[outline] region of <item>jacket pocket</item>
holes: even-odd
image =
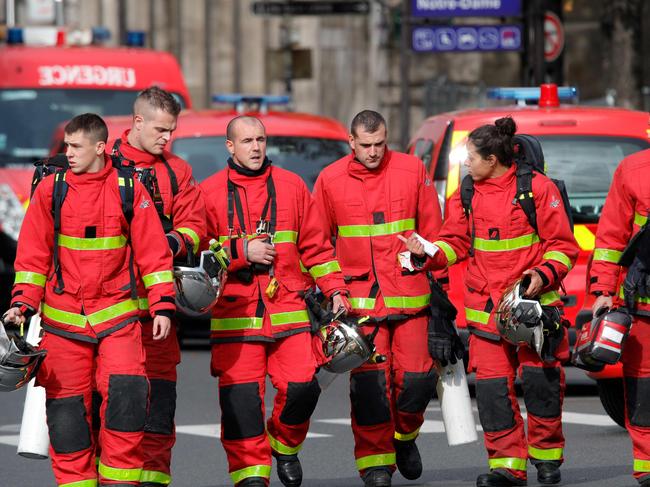
[[[345,267],[343,270],[344,279],[347,284],[353,281],[368,281],[370,277],[370,270],[366,268]]]
[[[465,279],[465,285],[468,292],[473,293],[478,293],[480,294],[486,292],[487,284],[486,280],[479,276],[477,276],[467,271]]]

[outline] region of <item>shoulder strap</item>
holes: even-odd
[[[159,157],[160,159],[166,167],[169,176],[173,197],[177,194],[179,190],[177,178],[171,166],[161,154]]]
[[[474,182],[470,175],[466,175],[461,182],[460,191],[460,195],[461,201],[466,218],[471,221],[471,243],[468,254],[471,256],[475,255],[474,254],[475,227],[472,210],[472,201],[474,194]]]
[[[54,290],[56,294],[62,294],[65,286],[63,280],[59,257],[59,239],[61,227],[61,211],[62,205],[67,193],[68,185],[65,180],[66,171],[60,171],[55,174],[52,201],[52,210],[54,222],[53,262],[57,281]]]
[[[118,179],[118,184],[120,195],[122,210],[129,227],[129,232],[128,239],[130,242],[130,237],[131,233],[130,228],[134,214],[134,171],[133,167],[121,166],[116,167]],[[129,252],[129,273],[130,281],[131,299],[138,300],[137,289],[136,275],[135,271],[133,249],[131,248]]]
[[[535,204],[532,189],[533,167],[524,161],[517,163],[516,175],[517,187],[516,200],[524,211],[531,226],[536,232],[538,231]]]

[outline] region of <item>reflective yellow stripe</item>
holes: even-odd
[[[138,309],[141,310],[148,310],[149,308],[148,298],[138,298]]]
[[[527,459],[521,458],[511,457],[513,458],[493,458],[488,460],[488,464],[491,469],[504,468],[515,470],[526,471],[527,469]]]
[[[541,460],[549,461],[558,460],[562,459],[563,455],[563,448],[541,449],[536,448],[529,446],[528,448],[529,456],[536,459]]]
[[[242,330],[247,329],[261,329],[263,324],[263,319],[254,317],[244,317],[242,318],[233,318],[211,319],[211,330],[214,331]]]
[[[299,263],[300,269],[302,273],[307,273],[308,271],[306,267],[304,265],[302,261],[299,261]]]
[[[334,272],[341,271],[340,265],[339,265],[338,261],[334,260],[323,264],[316,265],[310,268],[309,272],[313,278],[318,278]]]
[[[457,260],[457,255],[453,249],[450,245],[443,241],[435,241],[434,244],[440,248],[445,255],[448,261],[447,266],[453,265]]]
[[[103,477],[110,480],[123,481],[139,481],[141,476],[142,468],[124,469],[109,467],[100,462],[98,469],[99,474]]]
[[[415,219],[405,219],[381,224],[367,225],[346,225],[338,227],[338,235],[341,237],[361,237],[382,236],[394,234],[409,230],[415,230]]]
[[[133,300],[129,299],[88,315],[87,316],[88,322],[93,326],[95,326],[129,312],[136,311],[138,310],[138,304]]]
[[[219,244],[223,244],[225,241],[229,240],[229,237],[227,236],[219,236],[218,239]]]
[[[95,326],[126,313],[137,310],[138,306],[136,302],[132,300],[126,300],[88,315],[85,315],[59,310],[43,303],[43,312],[44,316],[58,322],[77,327],[84,328],[87,320],[93,326]]]
[[[396,462],[396,456],[393,452],[389,454],[382,454],[372,455],[364,457],[358,458],[356,460],[357,469],[361,471],[371,467],[388,466],[393,466]]]
[[[247,478],[252,477],[257,477],[270,478],[271,466],[269,465],[257,465],[244,468],[236,471],[230,472],[231,479],[235,485]]]
[[[77,327],[84,328],[87,320],[85,316],[78,314],[64,311],[53,308],[43,302],[42,311],[44,316],[58,322]]]
[[[183,227],[175,229],[177,232],[188,236],[192,240],[193,244],[193,253],[197,253],[199,247],[200,239],[197,233],[193,230],[189,228]]]
[[[646,304],[650,304],[650,297],[645,297],[639,296],[635,294],[635,300],[637,303]],[[622,284],[619,289],[619,297],[624,300],[624,292]]]
[[[648,216],[645,216],[635,212],[634,221],[635,224],[639,226],[643,226],[647,221],[648,220]]]
[[[86,238],[74,237],[61,234],[58,238],[58,242],[59,246],[73,250],[109,250],[122,248],[126,246],[127,239],[124,235],[110,237],[92,238]]]
[[[173,282],[173,275],[172,271],[161,271],[148,274],[143,276],[142,279],[146,288],[148,288],[154,285],[162,283],[169,283]]]
[[[162,472],[154,471],[142,470],[140,477],[140,483],[148,482],[160,484],[167,485],[171,483],[171,476],[166,474]]]
[[[540,241],[539,236],[535,233],[525,235],[509,239],[499,240],[489,240],[478,238],[474,238],[474,248],[477,250],[489,252],[502,251],[510,251],[530,247]]]
[[[267,431],[267,435],[270,443],[271,448],[276,452],[283,455],[295,455],[301,450],[302,444],[295,447],[290,447],[285,445],[271,435]]]
[[[376,301],[376,299],[372,298],[356,298],[352,297],[348,299],[351,306],[356,309],[374,309]]]
[[[595,235],[587,226],[583,225],[574,225],[574,235],[577,242],[582,250],[589,251],[593,250],[595,246]]]
[[[490,315],[490,313],[469,308],[465,307],[466,320],[470,321],[475,322],[483,324],[488,324]]]
[[[650,472],[650,460],[648,460],[634,459],[633,466],[633,470],[636,472]]]
[[[92,479],[90,480],[85,480],[68,483],[63,484],[59,484],[58,487],[97,487],[98,484],[96,479]]]
[[[409,441],[414,439],[417,438],[418,434],[419,434],[420,428],[417,429],[411,433],[405,434],[395,431],[394,436],[395,439],[399,441]]]
[[[424,295],[408,297],[410,296],[384,297],[384,302],[387,307],[394,308],[417,308],[421,307],[426,306],[430,303],[431,294],[426,294]]]
[[[561,298],[560,294],[556,291],[552,291],[545,293],[540,296],[539,299],[541,305],[550,305],[550,304],[558,301],[562,299]]]
[[[276,231],[273,237],[273,244],[286,243],[297,243],[298,232],[286,230],[287,231]]]
[[[561,252],[557,251],[548,251],[543,255],[543,259],[549,260],[553,260],[561,263],[566,266],[570,271],[572,267],[571,261],[567,255]]]
[[[622,255],[622,252],[617,250],[600,248],[596,248],[594,251],[593,261],[604,261],[616,264],[618,264],[619,260]]]
[[[271,314],[270,317],[272,326],[279,326],[288,324],[292,324],[305,322],[309,322],[309,316],[306,310],[301,310],[297,311],[279,313]]]
[[[17,272],[16,271],[14,284],[32,284],[44,287],[46,282],[47,277],[45,275],[33,272],[21,271]]]

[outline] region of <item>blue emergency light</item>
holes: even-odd
[[[13,45],[19,44],[23,44],[24,40],[23,35],[23,29],[21,28],[12,27],[8,29],[7,36],[7,43]]]
[[[231,94],[217,94],[213,95],[212,100],[214,103],[233,104],[237,112],[242,113],[249,107],[255,106],[259,112],[267,112],[270,105],[288,105],[291,101],[290,96],[284,95],[251,95],[235,93]]]
[[[539,101],[541,97],[541,87],[499,87],[497,88],[489,88],[487,91],[487,97],[491,99],[508,100]],[[557,87],[557,95],[560,100],[572,100],[578,97],[578,91],[577,87],[566,86],[562,87]]]
[[[126,45],[130,47],[145,47],[145,31],[127,31],[126,36]]]

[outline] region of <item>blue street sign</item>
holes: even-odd
[[[521,0],[411,0],[411,15],[418,17],[449,17],[472,16],[493,16],[502,17],[511,16],[516,17],[521,16],[522,10]]]
[[[518,25],[500,25],[480,26],[461,25],[457,26],[420,26],[412,28],[412,49],[417,52],[480,51],[514,51],[522,49],[522,27]]]

